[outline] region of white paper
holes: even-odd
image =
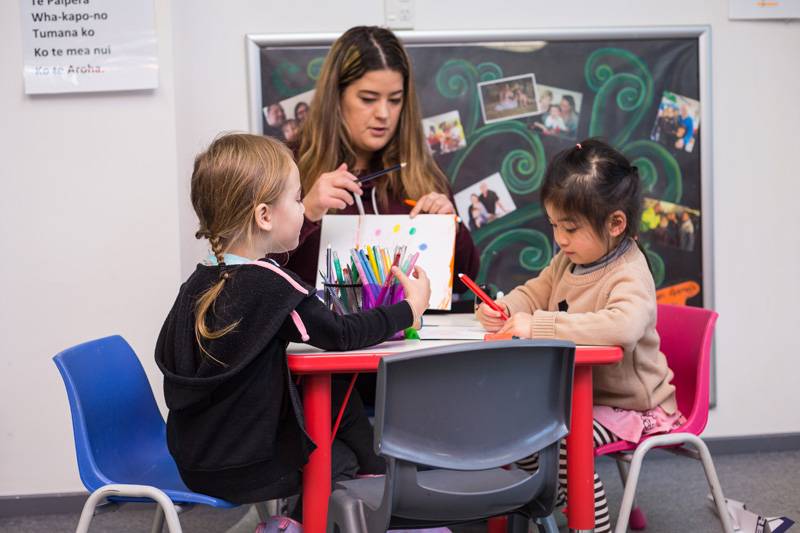
[[[150,89],[158,86],[157,42],[152,0],[20,0],[24,59],[25,93],[31,94]]]
[[[488,333],[482,327],[468,326],[448,326],[424,325],[418,332],[420,340],[484,340],[484,336]]]
[[[407,245],[407,257],[416,252],[421,253],[416,263],[424,269],[431,281],[431,297],[429,303],[431,309],[450,309],[452,298],[453,274],[456,220],[454,215],[419,215],[412,219],[407,215],[368,215],[361,217],[357,215],[326,215],[322,220],[321,234],[317,273],[317,288],[322,289],[322,279],[318,272],[326,270],[326,248],[330,244],[333,251],[337,251],[340,261],[349,263],[351,249],[364,246],[379,246],[392,250],[398,245]]]
[[[796,0],[729,0],[729,19],[793,19],[800,18],[800,1]]]

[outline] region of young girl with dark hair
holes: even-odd
[[[539,276],[516,288],[499,301],[511,318],[504,322],[499,313],[482,304],[476,311],[477,317],[487,330],[511,334],[524,338],[554,338],[570,340],[578,344],[617,345],[623,348],[623,358],[618,364],[596,367],[593,372],[594,400],[594,445],[598,446],[621,439],[637,443],[643,435],[668,431],[683,422],[677,407],[672,372],[659,348],[659,337],[656,331],[656,304],[655,287],[645,254],[636,240],[641,211],[640,180],[637,170],[623,155],[605,143],[597,140],[587,140],[557,154],[548,166],[541,192],[541,199],[554,233],[554,239],[560,250]],[[611,529],[604,489],[599,477],[595,474],[595,532],[605,532]],[[566,483],[566,449],[562,444],[559,474],[562,490]],[[536,469],[536,457],[532,456],[518,465],[527,470]]]

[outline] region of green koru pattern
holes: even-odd
[[[679,165],[670,152],[661,145],[647,139],[630,139],[654,104],[653,77],[648,67],[641,58],[625,49],[605,47],[596,50],[589,55],[584,66],[584,75],[588,86],[595,94],[589,118],[589,136],[606,138],[632,160],[639,170],[645,195],[649,192],[669,202],[679,203],[682,196],[682,177]],[[462,113],[462,123],[468,146],[456,153],[447,171],[451,184],[456,184],[469,156],[496,158],[503,181],[510,192],[519,195],[533,194],[540,188],[545,171],[546,155],[539,135],[529,130],[522,121],[510,120],[480,126],[481,112],[477,83],[503,78],[503,70],[498,64],[490,62],[475,64],[463,59],[451,59],[442,64],[435,76],[436,89],[442,97],[468,103],[466,112]],[[536,273],[549,263],[552,253],[550,239],[541,232],[530,227],[532,221],[542,219],[544,214],[540,204],[530,203],[473,232],[473,239],[481,249],[481,267],[477,282],[493,284],[487,277],[494,258],[506,248],[524,246],[518,257],[520,267]],[[282,99],[312,89],[319,76],[324,57],[314,57],[306,66],[307,85],[303,87],[290,86],[289,79],[296,79],[301,67],[289,62],[282,62],[272,74],[273,86]],[[513,141],[515,146],[504,153],[477,154],[476,150],[487,139],[499,135]],[[664,260],[647,246],[646,252],[652,266],[657,287],[663,283],[665,276]],[[625,117],[620,125],[620,114]]]
[[[649,243],[644,243],[643,246],[654,278],[655,284],[657,287],[662,285],[664,281],[666,268],[663,260],[660,255],[653,251],[650,247]]]
[[[629,51],[617,48],[600,48],[588,56],[584,69],[584,74],[588,87],[596,93],[589,124],[589,137],[603,136],[608,138],[613,145],[620,146],[628,140],[632,132],[639,124],[644,116],[648,112],[653,99],[653,79],[647,66],[639,57]],[[613,103],[630,117],[612,137],[608,122],[617,115],[609,112],[609,108]],[[622,68],[616,70],[608,63],[621,64]]]
[[[515,148],[504,154],[500,165],[501,175],[509,191],[516,194],[530,194],[539,189],[545,171],[545,158],[544,149],[538,135],[531,132],[524,123],[517,121],[505,121],[486,125],[466,135],[467,147],[459,151],[448,168],[447,173],[452,184],[456,182],[461,171],[464,163],[477,148],[484,139],[497,135],[504,134],[514,135],[526,146],[522,148]]]
[[[288,61],[281,61],[271,74],[272,84],[278,95],[281,99],[290,97],[297,92],[295,89],[289,86],[289,80],[300,72],[300,67],[297,65]]]
[[[649,140],[636,140],[628,143],[621,148],[623,152],[638,169],[643,188],[643,192],[645,196],[653,192],[658,181],[659,171],[654,161],[658,161],[661,165],[665,182],[664,188],[658,195],[661,199],[674,203],[680,203],[682,195],[682,177],[679,164],[668,150],[660,144]]]
[[[661,145],[648,139],[630,140],[631,135],[654,105],[653,79],[648,67],[638,56],[626,50],[617,48],[599,48],[587,58],[584,71],[587,84],[596,93],[589,125],[589,135],[609,138],[612,144],[619,149],[637,166],[645,195],[649,193],[670,202],[679,203],[682,197],[682,176],[679,164],[671,153]],[[657,286],[661,286],[665,278],[665,264],[661,256],[648,247],[647,253]],[[611,128],[609,121],[617,116],[617,111],[610,108],[613,103],[629,116],[625,124]],[[663,183],[658,182],[663,176]]]
[[[307,91],[313,89],[316,81],[319,77],[324,60],[324,56],[314,58],[307,63],[305,70],[305,79],[302,78],[300,66],[289,61],[283,61],[278,64],[271,74],[272,85],[280,99],[288,98]],[[303,84],[297,87],[297,79],[303,80]]]
[[[308,64],[306,68],[306,72],[308,77],[310,81],[316,82],[319,78],[324,61],[325,57],[323,56],[312,59]],[[311,86],[308,90],[312,89],[314,84]]]
[[[481,63],[476,66],[467,60],[453,59],[444,63],[435,76],[437,91],[445,98],[467,100],[468,106],[463,125],[468,147],[458,151],[447,170],[451,184],[456,183],[466,162],[485,139],[499,135],[509,136],[522,145],[503,154],[500,162],[500,174],[509,191],[517,195],[533,194],[541,185],[545,167],[545,154],[540,138],[529,130],[523,122],[513,120],[493,123],[478,128],[481,112],[477,83],[502,78],[503,74],[502,68],[494,63]],[[477,280],[480,284],[487,282],[487,274],[494,259],[502,249],[522,243],[526,244],[519,256],[519,265],[527,270],[537,272],[547,265],[551,257],[551,247],[548,238],[539,231],[531,228],[516,229],[542,215],[541,208],[537,205],[522,207],[473,233],[474,240],[481,248],[481,267]]]
[[[435,77],[435,82],[437,90],[443,97],[452,99],[467,96],[470,102],[470,108],[466,115],[466,119],[462,119],[462,125],[467,139],[476,128],[480,118],[480,104],[477,89],[477,83],[501,78],[503,74],[500,66],[494,63],[481,63],[476,66],[469,61],[458,59],[453,59],[445,62],[439,69]]]
[[[551,246],[549,238],[540,231],[533,229],[513,229],[495,237],[485,245],[480,256],[480,268],[478,276],[478,283],[487,283],[496,290],[500,288],[493,282],[487,279],[487,274],[493,261],[502,250],[510,246],[522,243],[527,245],[520,252],[518,257],[519,265],[523,268],[534,273],[539,272],[551,261]]]
[[[489,224],[475,230],[472,234],[475,244],[482,249],[480,257],[480,269],[477,279],[477,283],[487,283],[497,289],[492,280],[487,279],[491,265],[501,250],[510,246],[522,243],[526,245],[519,255],[519,265],[530,272],[538,272],[550,262],[552,255],[552,250],[549,238],[538,230],[528,227],[530,222],[535,219],[543,216],[543,211],[539,203],[531,203],[521,207]]]

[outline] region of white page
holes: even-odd
[[[407,245],[407,257],[416,252],[420,253],[417,264],[425,270],[431,282],[431,297],[429,303],[431,309],[450,309],[452,297],[454,254],[456,227],[456,219],[454,215],[429,215],[421,214],[412,219],[407,215],[326,215],[322,220],[321,234],[317,273],[317,288],[322,289],[322,279],[318,271],[326,272],[326,248],[330,244],[333,251],[336,251],[342,264],[349,263],[351,248],[376,245],[391,250],[398,245]]]
[[[484,336],[488,333],[482,327],[468,326],[434,326],[425,324],[418,332],[420,340],[484,340]]]
[[[487,333],[481,324],[476,320],[472,314],[425,314],[423,317],[423,326],[418,332],[421,340],[484,340],[484,337]]]

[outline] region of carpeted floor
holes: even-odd
[[[638,495],[640,504],[647,514],[649,533],[691,532],[695,533],[720,532],[720,525],[705,498],[708,491],[701,465],[697,462],[670,456],[661,452],[653,452],[653,457],[645,462],[640,480]],[[782,515],[800,521],[800,451],[757,454],[742,454],[720,455],[714,458],[725,496],[747,503],[751,510],[765,516]],[[80,513],[68,514],[0,518],[0,532],[29,533],[73,533]],[[120,533],[149,532],[153,513],[149,508],[132,506],[119,511],[98,516],[93,521],[91,531]],[[247,512],[247,508],[221,510],[198,507],[180,517],[184,532],[224,532],[235,524]],[[613,517],[618,507],[622,491],[615,465],[609,459],[600,459],[597,466],[598,471],[605,482]],[[483,524],[454,528],[455,533],[481,533],[486,530]],[[800,531],[800,525],[796,525],[790,531]]]

